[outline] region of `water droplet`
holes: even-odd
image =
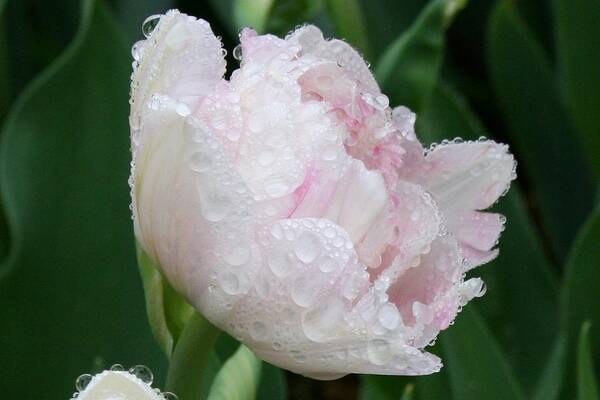
[[[294,265],[288,253],[280,250],[273,250],[269,255],[267,261],[270,268],[273,273],[278,277],[284,277],[288,275],[293,269]]]
[[[331,339],[332,332],[334,332],[337,326],[343,319],[345,310],[344,305],[340,299],[332,298],[327,301],[322,302],[314,308],[309,310],[303,314],[301,322],[303,332],[310,340],[323,343]]]
[[[164,392],[163,391],[162,396],[165,400],[178,400],[178,396],[171,392]]]
[[[254,133],[258,133],[262,131],[265,127],[265,122],[262,115],[254,114],[252,114],[249,119],[248,126],[249,130]]]
[[[378,316],[379,321],[381,325],[388,329],[392,330],[396,328],[400,322],[400,315],[396,307],[392,304],[386,303],[379,309]]]
[[[305,263],[309,263],[313,261],[320,255],[322,248],[321,242],[318,237],[313,234],[305,232],[301,234],[296,243],[295,250],[296,255],[301,261]]]
[[[325,237],[330,239],[335,237],[336,236],[336,232],[334,228],[330,227],[329,227],[324,230],[324,235]]]
[[[162,16],[163,15],[152,15],[145,19],[142,25],[142,31],[143,35],[147,38],[152,34],[156,27],[159,23]]]
[[[296,350],[293,350],[289,352],[290,357],[296,361],[300,363],[302,363],[306,361],[306,355],[301,352]]]
[[[367,355],[370,362],[376,365],[383,365],[390,361],[391,358],[390,347],[389,343],[383,339],[374,339],[369,341],[367,345]]]
[[[139,61],[141,57],[141,51],[143,47],[142,46],[143,41],[137,41],[132,47],[131,52],[132,56],[135,61]]]
[[[211,169],[213,165],[213,161],[212,156],[204,151],[200,151],[192,154],[190,161],[190,170],[197,172],[205,172]]]
[[[242,59],[242,47],[239,43],[233,50],[233,58],[239,61],[243,60]]]
[[[316,288],[312,287],[311,282],[309,279],[303,277],[296,280],[293,284],[290,295],[291,295],[293,301],[299,306],[304,307],[308,307],[312,305],[315,301],[319,292]]]
[[[267,149],[264,149],[264,150],[260,152],[257,158],[257,160],[258,164],[264,167],[271,165],[275,159],[275,154],[274,152]]]
[[[378,105],[381,109],[387,108],[389,105],[389,100],[387,96],[383,94],[380,94],[375,97],[375,100]]]
[[[281,197],[288,193],[289,187],[286,177],[282,176],[271,176],[264,181],[263,185],[266,193],[272,197]]]
[[[487,291],[487,287],[485,283],[483,281],[479,290],[475,296],[478,297],[480,297],[484,296]]]
[[[191,113],[191,111],[187,104],[181,102],[177,104],[175,110],[178,115],[185,117],[189,116]]]
[[[332,257],[328,256],[325,257],[319,261],[319,268],[321,271],[326,273],[331,272],[338,269],[339,265],[337,260]]]
[[[259,321],[256,321],[251,324],[249,333],[253,339],[259,341],[263,341],[265,337],[266,333],[266,328],[265,324]]]
[[[130,373],[135,376],[142,381],[148,384],[151,384],[153,380],[153,374],[149,368],[143,365],[137,365],[129,369],[129,373]]]
[[[249,261],[251,254],[251,250],[248,244],[242,243],[237,245],[230,249],[224,257],[226,262],[231,265],[236,266],[240,266],[245,264]]]
[[[123,371],[126,369],[120,364],[115,364],[110,367],[111,372],[112,371]]]
[[[332,161],[336,159],[337,157],[337,149],[325,149],[322,154],[322,156],[323,160],[328,161]]]
[[[75,384],[76,389],[81,392],[82,391],[87,387],[93,378],[92,375],[88,374],[83,374],[78,377]]]
[[[239,294],[240,284],[239,279],[237,275],[229,271],[223,271],[219,277],[219,282],[224,292],[231,295]]]
[[[274,350],[279,351],[283,348],[282,344],[278,342],[276,342],[276,341],[272,343],[272,346]]]

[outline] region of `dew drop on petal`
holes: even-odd
[[[259,321],[256,321],[251,324],[249,333],[254,340],[259,341],[263,341],[266,335],[267,330],[265,324]]]
[[[229,271],[223,271],[219,276],[219,282],[221,287],[225,293],[232,295],[238,294],[240,287],[240,283],[239,279],[237,275]]]
[[[175,110],[177,114],[183,117],[186,117],[190,115],[191,113],[191,111],[187,104],[181,102],[176,105]]]
[[[131,52],[132,56],[135,61],[139,61],[141,57],[142,41],[137,41],[132,47]]]
[[[344,304],[338,299],[332,298],[328,302],[321,304],[314,308],[309,310],[303,314],[301,322],[304,334],[311,340],[317,342],[327,342],[331,337],[332,332],[340,321],[344,313]]]
[[[400,321],[400,315],[397,309],[394,305],[389,303],[385,303],[380,307],[378,314],[378,318],[381,325],[390,330],[395,329],[399,325]]]
[[[281,349],[283,348],[282,344],[276,341],[272,343],[272,348],[277,351],[283,350]]]
[[[326,273],[331,272],[338,269],[339,265],[337,260],[334,258],[329,256],[325,256],[322,260],[319,261],[319,268],[321,271]]]
[[[240,266],[245,264],[249,261],[251,254],[251,250],[248,244],[244,243],[239,243],[233,247],[225,254],[224,258],[227,263],[234,266]]]
[[[387,363],[391,359],[390,346],[387,340],[381,339],[373,339],[368,342],[367,347],[367,355],[370,362],[376,365],[383,365]]]
[[[142,381],[148,384],[151,384],[153,380],[153,374],[148,367],[147,367],[143,365],[137,365],[129,369],[129,373],[130,373],[135,376]]]
[[[291,272],[294,267],[294,265],[289,255],[285,252],[278,250],[273,250],[269,255],[267,261],[270,268],[273,273],[278,277],[282,278],[286,276]]]
[[[302,363],[306,361],[306,355],[301,352],[297,350],[291,350],[289,353],[290,357],[296,361],[297,362]]]
[[[288,192],[289,188],[289,184],[285,177],[272,176],[264,180],[264,184],[263,182],[265,192],[272,197],[280,197],[284,195]]]
[[[318,292],[310,284],[308,278],[302,277],[296,280],[293,285],[291,289],[291,297],[295,304],[302,307],[308,307],[312,305],[316,299]]]
[[[239,61],[243,60],[242,59],[242,47],[239,43],[233,50],[233,58]]]
[[[213,162],[211,156],[203,151],[192,154],[190,161],[190,170],[197,172],[205,172],[211,169]]]
[[[165,400],[178,400],[178,398],[174,393],[170,392],[164,392],[163,391],[162,396]]]
[[[111,372],[112,371],[123,371],[126,369],[120,364],[115,364],[110,367]]]
[[[162,16],[160,15],[152,15],[145,19],[143,23],[142,24],[142,32],[143,34],[146,38],[150,37],[150,36],[155,29],[158,24],[159,23]]]
[[[315,260],[320,254],[322,250],[322,246],[320,240],[313,234],[305,232],[301,234],[295,244],[295,253],[298,258],[301,261],[305,263],[309,263]]]
[[[273,151],[266,149],[265,149],[259,153],[257,157],[257,160],[258,164],[264,167],[271,165],[274,161],[275,159],[275,155]]]
[[[218,222],[224,219],[231,211],[232,207],[232,203],[230,198],[223,194],[215,193],[210,190],[199,188],[200,206],[202,215],[207,221],[214,222]]]
[[[78,391],[83,391],[88,386],[92,379],[92,375],[88,374],[83,374],[78,377],[76,381],[75,386]]]

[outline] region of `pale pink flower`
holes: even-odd
[[[278,366],[315,378],[328,379],[351,373],[414,375],[433,373],[441,367],[439,358],[422,350],[451,324],[460,308],[484,290],[480,278],[464,279],[467,270],[495,258],[495,245],[504,224],[503,216],[479,211],[491,205],[508,189],[516,165],[506,146],[488,140],[443,143],[425,152],[414,134],[415,115],[404,106],[391,110],[363,58],[343,40],[325,40],[317,27],[303,26],[282,39],[245,29],[240,33],[241,45],[233,53],[242,61],[229,80],[224,79],[226,65],[220,41],[206,22],[170,10],[147,40],[136,43],[132,93],[132,191],[135,234],[143,249],[158,262],[170,283],[213,323],[248,345],[258,356]]]

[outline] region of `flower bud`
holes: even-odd
[[[245,29],[240,33],[241,46],[234,51],[241,64],[226,81],[223,49],[207,22],[169,10],[145,40],[136,44],[131,103],[132,173],[132,206],[136,238],[146,253],[157,262],[170,284],[210,321],[247,345],[260,357],[283,368],[315,378],[330,379],[350,373],[418,375],[439,371],[441,361],[423,349],[451,324],[461,306],[485,291],[478,277],[464,281],[464,272],[497,256],[495,245],[505,220],[500,215],[482,212],[507,191],[516,165],[506,146],[487,141],[443,143],[425,151],[414,133],[415,114],[403,106],[392,110],[362,57],[344,41],[324,39],[318,28],[304,25],[283,39]]]

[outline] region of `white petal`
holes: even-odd
[[[367,64],[358,52],[347,43],[341,40],[334,39],[330,40],[325,40],[320,30],[316,27],[312,25],[307,25],[297,30],[290,35],[288,39],[290,42],[299,44],[302,49],[302,54],[310,54],[321,59],[334,61],[359,82],[368,91],[372,93],[380,93],[379,88]]]
[[[155,391],[152,387],[130,373],[123,371],[106,371],[94,376],[85,389],[77,395],[77,400],[99,400],[122,399],[149,400],[164,400],[163,396]]]
[[[226,66],[220,41],[214,34],[206,21],[182,14],[175,10],[171,10],[164,15],[148,39],[136,43],[132,52],[135,58],[131,89],[131,112],[130,121],[132,128],[132,139],[134,150],[139,140],[139,132],[142,112],[154,94],[166,95],[179,102],[187,103],[188,107],[193,108],[192,104],[200,97],[206,94],[224,75]]]

